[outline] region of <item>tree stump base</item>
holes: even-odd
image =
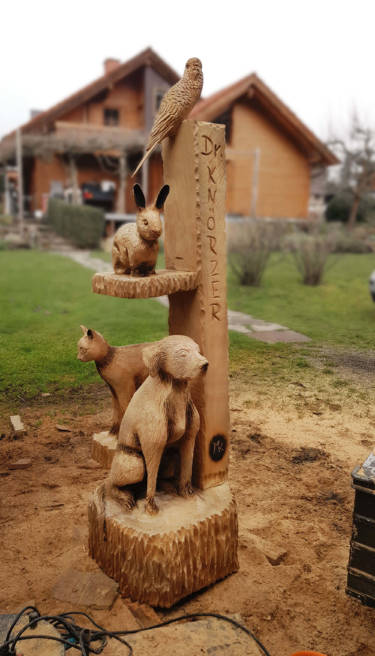
[[[181,599],[225,577],[238,569],[237,549],[238,531],[236,505],[228,484],[224,484],[203,491],[198,489],[189,499],[161,492],[156,495],[156,502],[159,508],[158,515],[148,515],[144,509],[144,500],[139,500],[133,511],[127,513],[122,510],[119,504],[111,499],[104,500],[104,511],[98,487],[89,504],[89,552],[105,573],[115,579],[119,584],[120,593],[134,600],[156,606],[168,608]]]
[[[114,435],[110,435],[108,431],[104,431],[93,435],[92,445],[91,452],[91,457],[100,464],[104,467],[110,469],[112,462],[116,449],[117,444],[117,440]]]

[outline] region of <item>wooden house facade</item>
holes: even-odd
[[[110,59],[106,59],[104,75],[48,110],[38,114],[22,127],[24,183],[25,194],[29,199],[29,210],[44,209],[47,197],[54,188],[77,190],[85,183],[108,181],[114,183],[116,190],[113,209],[121,213],[135,211],[131,191],[134,181],[129,175],[141,157],[156,112],[165,91],[180,78],[150,47],[125,63]],[[326,147],[256,75],[253,74],[199,102],[191,113],[191,117],[200,120],[224,123],[226,127],[227,153],[227,212],[234,215],[279,218],[307,218],[311,172],[337,162],[336,158]],[[162,184],[162,165],[160,152],[156,151],[136,177],[151,200]],[[15,132],[0,141],[0,162],[15,162]]]
[[[191,116],[203,120],[226,124],[227,188],[227,211],[231,214],[242,216],[307,219],[312,172],[339,162],[335,156],[264,83],[255,73],[199,102],[193,110]]]
[[[108,59],[104,62],[104,75],[48,110],[38,114],[21,127],[23,152],[24,193],[30,200],[29,210],[44,209],[46,199],[53,189],[80,189],[83,183],[114,182],[116,189],[114,205],[112,209],[122,213],[135,211],[131,190],[134,180],[130,180],[130,173],[143,154],[144,145],[160,101],[167,89],[180,78],[152,49],[147,49],[132,59],[122,64],[118,60]],[[151,196],[156,194],[162,182],[162,168],[160,152],[156,152],[137,178]],[[3,137],[0,143],[0,162],[14,162],[16,142],[15,132]]]

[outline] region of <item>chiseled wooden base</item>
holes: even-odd
[[[205,490],[197,490],[194,495],[186,499],[178,496],[162,493],[157,494],[156,499],[160,512],[152,517],[144,512],[144,500],[139,500],[135,509],[129,513],[124,513],[115,501],[105,500],[104,522],[98,511],[101,505],[97,490],[89,503],[89,553],[108,575],[119,583],[120,592],[134,600],[156,606],[168,608],[184,597],[225,577],[238,569],[237,549],[238,533],[236,505],[228,484],[224,484]]]
[[[189,291],[195,289],[198,283],[198,274],[193,271],[157,270],[155,274],[143,277],[135,277],[128,275],[120,275],[112,273],[95,273],[92,280],[92,290],[96,293],[122,298],[146,298],[155,297],[172,294],[181,291]]]
[[[110,468],[112,463],[117,444],[117,439],[113,435],[109,435],[108,430],[103,432],[94,434],[93,436],[91,454],[92,458],[102,465],[103,467]]]

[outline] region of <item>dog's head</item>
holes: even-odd
[[[143,359],[147,368],[151,376],[169,377],[175,380],[184,380],[188,381],[194,379],[200,374],[205,373],[208,367],[208,362],[206,358],[200,354],[198,345],[189,337],[180,335],[171,335],[151,345],[143,350]]]

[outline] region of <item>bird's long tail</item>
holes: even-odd
[[[133,179],[137,173],[142,166],[143,164],[150,155],[154,149],[158,144],[156,141],[153,145],[146,149],[146,151],[144,155],[138,165],[134,171],[131,176]]]

